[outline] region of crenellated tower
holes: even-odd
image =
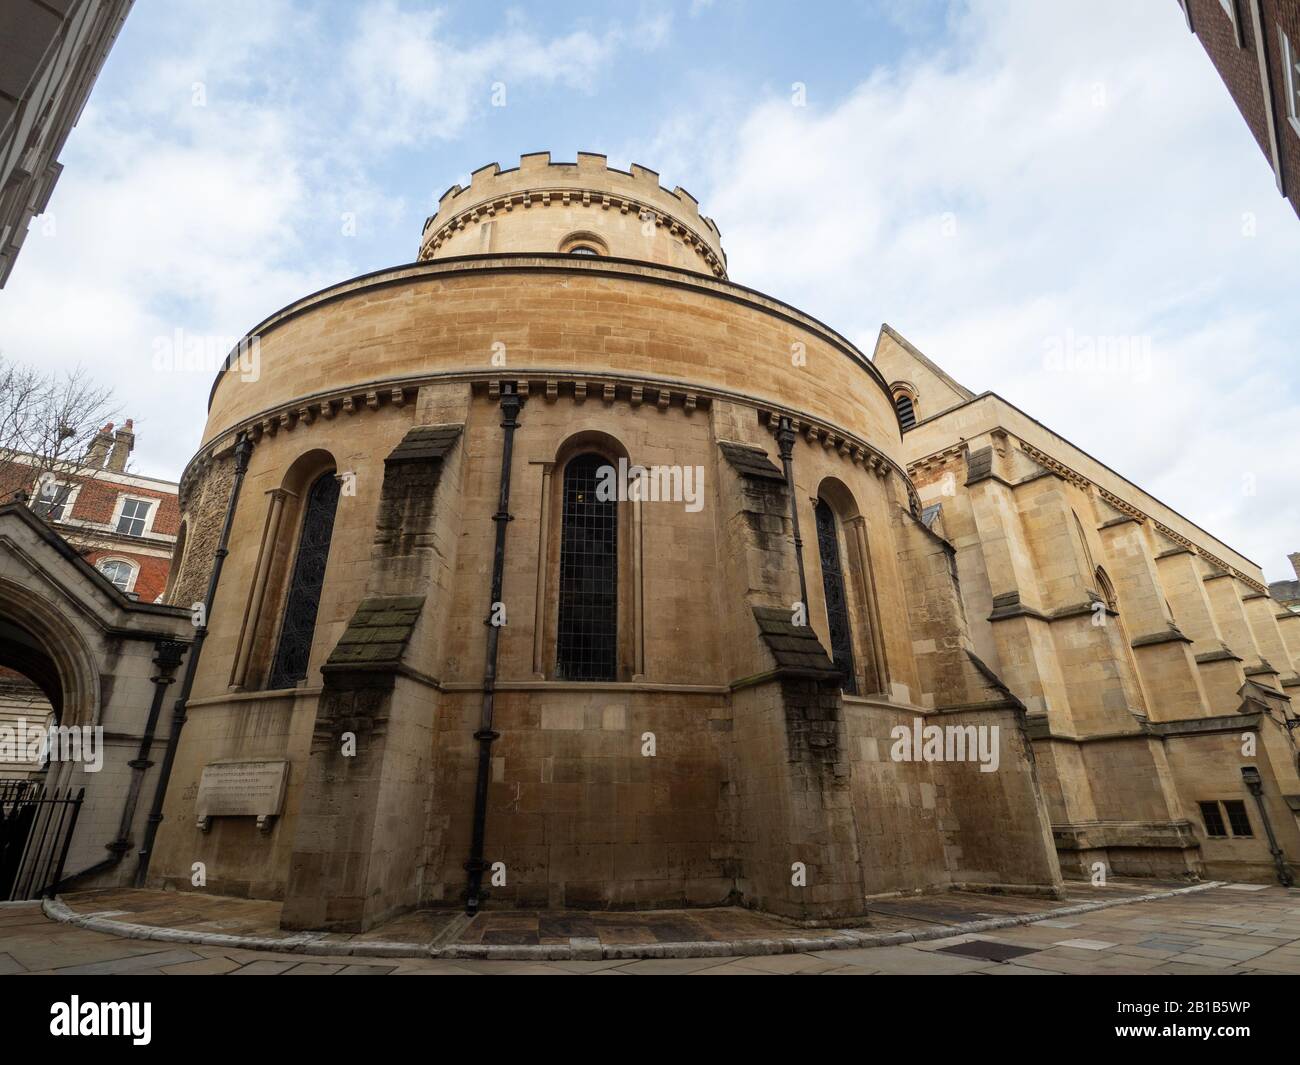
[[[468,255],[515,253],[559,253],[605,256],[646,261],[726,278],[726,257],[716,223],[700,212],[698,201],[681,186],[669,191],[660,185],[658,173],[633,163],[629,172],[609,167],[604,155],[580,152],[575,163],[552,163],[549,151],[522,155],[519,167],[503,170],[495,162],[473,172],[469,187],[454,185],[441,197],[437,213],[425,221],[419,255],[421,261]]]

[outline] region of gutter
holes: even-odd
[[[467,873],[466,914],[472,917],[477,914],[483,901],[482,878],[487,865],[483,859],[492,743],[500,734],[493,730],[494,702],[499,643],[499,626],[493,621],[497,604],[501,602],[505,555],[506,526],[512,518],[508,511],[514,434],[518,426],[517,416],[523,402],[514,382],[501,382],[500,404],[503,414],[503,444],[498,508],[493,517],[495,525],[495,542],[488,614],[485,623],[488,627],[483,686],[483,696],[480,725],[474,736],[479,745],[473,816],[471,851],[465,867]]]

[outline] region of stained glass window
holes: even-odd
[[[311,645],[318,611],[340,488],[334,472],[330,471],[315,479],[307,494],[301,531],[278,645],[267,688],[275,689],[292,687],[306,676]]]
[[[832,661],[843,677],[841,687],[846,692],[857,693],[848,605],[840,555],[837,522],[831,507],[823,500],[819,500],[815,509],[817,536],[830,635]]]
[[[598,470],[610,463],[600,455],[588,453],[573,458],[564,469],[557,642],[557,676],[562,679],[592,681],[617,679],[617,584],[618,578],[617,501],[597,499]]]

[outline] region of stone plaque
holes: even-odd
[[[286,760],[225,762],[210,764],[203,769],[196,802],[196,815],[202,821],[215,816],[255,816],[261,822],[280,813],[284,797],[289,765]]]

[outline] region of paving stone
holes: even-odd
[[[53,971],[60,975],[118,975],[149,970],[157,971],[165,966],[201,960],[201,956],[190,950],[178,949],[174,950],[157,951],[147,954],[129,956],[87,964],[62,967]]]
[[[875,947],[736,957],[527,961],[409,958],[379,964],[359,957],[316,955],[306,957],[231,946],[182,946],[116,936],[49,920],[33,909],[0,910],[0,971],[51,970],[177,975],[213,972],[330,974],[444,975],[510,973],[546,975],[634,975],[639,970],[721,975],[803,974],[844,975],[927,973],[1010,975],[1070,973],[1248,973],[1262,975],[1300,974],[1300,918],[1294,896],[1268,886],[1263,892],[1212,891],[1057,917],[996,930],[996,935],[969,932],[923,942]],[[650,913],[492,913],[466,925],[470,942],[475,931],[549,938],[550,933],[594,931],[594,935],[555,936],[567,950],[573,940],[658,946],[680,940],[695,943],[838,935],[798,929],[768,916],[730,908]],[[137,894],[126,891],[91,893],[83,904],[88,911],[126,910],[134,922],[190,929],[214,929],[225,924],[243,934],[266,935],[278,920],[278,904],[173,893],[138,893],[140,912],[128,909]],[[369,933],[373,940],[422,943],[450,927],[446,915],[416,913]],[[1007,915],[1040,903],[955,893],[938,904],[968,920],[983,914]],[[884,934],[901,929],[943,929],[916,916],[877,914],[867,934]],[[1120,897],[1154,890],[1149,884],[1126,884],[1094,897]],[[982,954],[1020,951],[1011,961],[993,961]],[[1061,927],[1076,929],[1077,940],[1057,940]],[[357,937],[337,937],[341,945]]]
[[[621,972],[630,975],[653,975],[690,973],[724,964],[735,959],[719,958],[665,958],[663,959],[645,959],[626,963],[618,967]]]
[[[298,962],[294,961],[272,960],[264,958],[242,965],[239,969],[232,971],[231,975],[241,976],[246,975],[280,975],[294,967]]]
[[[1233,960],[1244,961],[1269,953],[1271,948],[1264,946],[1254,948],[1233,946],[1220,943],[1211,943],[1189,948],[1188,953]]]
[[[160,967],[165,975],[220,975],[232,972],[240,967],[240,963],[227,958],[215,958],[205,957],[198,960]]]

